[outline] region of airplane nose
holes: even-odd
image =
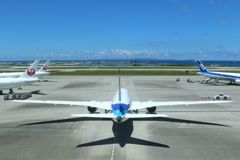
[[[119,115],[116,119],[118,123],[119,121],[119,124],[122,120],[122,117],[120,116]]]

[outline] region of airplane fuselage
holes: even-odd
[[[12,72],[10,73],[0,73],[0,78],[15,78],[19,77],[24,73],[22,72]]]
[[[222,80],[226,80],[232,82],[230,83],[240,84],[240,74],[238,73],[221,72],[212,72],[208,71],[206,67],[205,67],[201,61],[198,61],[199,67],[200,72],[196,72],[198,73],[196,74],[203,75],[209,78],[207,81],[212,80],[210,79]]]
[[[35,77],[39,77],[39,78],[46,75],[49,75],[49,72],[43,71],[37,71]]]
[[[214,79],[225,80],[226,80],[233,82],[237,82],[237,84],[239,80],[240,82],[240,74],[238,73],[233,73],[217,72],[197,72],[197,74],[206,76],[207,77]]]
[[[11,89],[26,85],[39,81],[40,80],[36,77],[32,77],[34,78],[0,78],[0,90],[7,89]]]
[[[128,113],[131,106],[131,102],[129,97],[127,89],[121,88],[121,89],[117,91],[113,99],[111,107],[112,107],[112,111],[116,118],[112,119],[116,122],[122,122],[126,120],[125,115],[127,113]]]
[[[23,75],[25,73],[23,72],[13,72],[11,73],[0,73],[0,78],[17,78]],[[47,75],[49,75],[49,72],[43,71],[38,71],[35,73],[35,77],[41,77]]]

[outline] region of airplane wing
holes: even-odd
[[[63,101],[47,100],[13,100],[14,102],[29,103],[47,104],[62,105],[69,105],[74,106],[72,105],[85,106],[95,107],[97,108],[110,110],[111,108],[111,104],[113,104],[109,101]]]
[[[97,118],[110,119],[115,118],[117,117],[113,115],[115,114],[72,114],[71,117],[87,118]]]
[[[147,118],[162,117],[168,117],[168,115],[162,114],[126,114],[125,117],[126,118],[134,119],[137,118],[135,119],[140,118]]]
[[[186,105],[201,104],[213,104],[224,103],[228,103],[232,101],[168,101],[170,102],[164,101],[166,102],[162,101],[163,102],[151,101],[143,102],[137,101],[133,101],[131,105],[131,110],[142,109],[150,107],[168,106],[182,105]]]
[[[115,118],[117,117],[113,114],[72,114],[71,117],[87,118],[96,118],[111,119]],[[127,114],[126,113],[125,118],[129,119],[127,118],[133,119],[144,118],[148,118],[163,117],[168,117],[167,115],[163,114]]]

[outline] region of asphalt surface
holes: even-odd
[[[157,159],[172,160],[216,160],[239,160],[240,154],[240,109],[239,105],[240,99],[239,86],[223,84],[219,85],[208,85],[196,83],[187,83],[186,80],[190,77],[162,76],[123,76],[122,80],[123,87],[128,89],[132,100],[143,101],[151,100],[160,101],[191,100],[199,100],[206,97],[215,95],[220,92],[232,96],[234,102],[227,104],[195,105],[187,106],[161,107],[157,109],[157,113],[167,114],[171,118],[154,121],[129,121],[118,126],[111,121],[83,121],[80,119],[69,119],[71,114],[78,113],[88,113],[86,107],[76,106],[29,104],[16,103],[9,101],[3,101],[3,96],[0,96],[0,159],[6,160],[13,160],[17,159],[22,160],[91,160],[121,160],[125,159],[134,160],[153,160]],[[52,76],[44,78],[50,80],[47,82],[43,82],[30,86],[24,87],[22,91],[14,90],[17,92],[35,91],[31,99],[66,100],[112,100],[114,94],[117,89],[117,77],[113,76]],[[202,79],[203,77],[194,76],[189,78],[196,80]],[[175,82],[176,78],[181,78],[180,82]],[[103,112],[103,110],[98,110],[98,112]]]

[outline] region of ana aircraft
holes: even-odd
[[[208,71],[206,67],[205,67],[201,61],[198,61],[200,72],[197,72],[197,74],[203,75],[207,77],[207,79],[202,82],[207,83],[208,83],[212,80],[215,80],[215,82],[218,82],[218,80],[222,80],[229,81],[231,83],[236,84],[240,84],[240,74],[238,73],[234,73],[218,72],[212,72]]]
[[[46,64],[42,64],[44,65],[37,71],[37,67],[36,65],[35,72],[36,70],[35,74],[35,77],[41,77],[45,75],[48,75],[49,73],[48,71],[47,73],[48,67],[48,65],[50,61],[49,60],[44,63]],[[20,77],[25,73],[23,72],[11,72],[9,73],[0,73],[0,78],[15,78]],[[32,65],[31,63],[30,67]]]
[[[18,88],[22,86],[28,85],[39,81],[38,77],[35,77],[36,70],[39,63],[39,60],[35,60],[29,68],[18,77],[16,78],[0,78],[0,94],[2,94],[2,90],[4,90],[9,89],[11,94],[13,92],[13,88]]]
[[[15,100],[15,102],[32,103],[52,104],[57,105],[57,104],[68,105],[74,105],[85,106],[91,114],[74,114],[70,115],[73,117],[77,117],[97,119],[101,118],[102,119],[111,119],[116,122],[119,123],[126,121],[128,119],[137,119],[167,117],[167,115],[163,114],[138,114],[138,110],[141,109],[146,109],[149,113],[153,113],[156,111],[156,107],[163,106],[185,105],[198,104],[206,104],[227,103],[231,101],[174,101],[166,102],[148,101],[144,102],[136,101],[131,101],[129,97],[127,89],[121,88],[120,79],[120,75],[119,77],[119,85],[118,90],[115,95],[112,101],[77,101],[67,101],[45,100]],[[105,114],[97,114],[95,113],[97,109],[97,108],[105,110]]]

